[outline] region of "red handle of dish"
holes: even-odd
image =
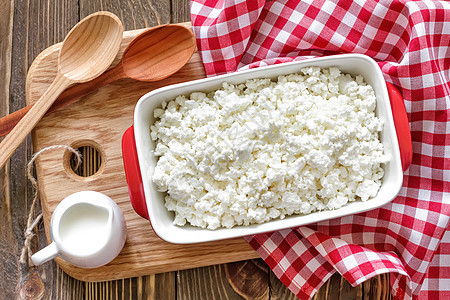
[[[122,140],[122,153],[125,172],[128,189],[131,202],[132,205],[137,214],[146,219],[149,219],[147,207],[145,199],[143,184],[137,154],[134,132],[134,127],[132,126],[127,129],[123,135]]]
[[[403,171],[407,170],[412,162],[413,151],[412,148],[412,143],[410,129],[405,107],[404,105],[403,98],[400,92],[392,83],[386,82],[389,96],[390,100],[391,107],[398,140]]]

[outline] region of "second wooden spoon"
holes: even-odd
[[[48,111],[49,113],[67,105],[101,87],[123,78],[129,78],[141,81],[154,81],[161,80],[168,77],[177,71],[188,62],[195,50],[195,38],[191,30],[183,26],[174,24],[168,24],[155,27],[145,31],[132,40],[124,52],[121,60],[117,65],[91,81],[75,85],[69,88],[62,93]],[[0,137],[9,133],[28,111],[32,108],[33,103],[15,112],[0,119]]]

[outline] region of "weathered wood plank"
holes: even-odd
[[[151,284],[152,289],[151,293],[148,293],[150,299],[158,300],[159,299],[176,300],[176,280],[177,272],[170,272],[168,273],[158,274],[149,278],[153,279],[152,280],[152,286]]]
[[[325,284],[327,287],[324,293],[320,293],[323,287],[317,292],[315,300],[319,300],[325,299],[328,300],[333,300],[340,299],[341,293],[340,287],[341,283],[341,277],[339,274],[335,273],[329,278]]]
[[[227,280],[226,277],[224,265],[216,265],[214,266],[178,271],[177,282],[177,292],[176,299],[181,300],[224,299],[243,299],[237,292],[235,292]]]
[[[270,299],[273,300],[293,300],[298,299],[277,277],[273,272],[272,270],[269,270],[269,277]]]
[[[18,220],[23,219],[23,213],[20,207],[23,201],[16,202],[12,196],[16,194],[12,189],[10,177],[11,169],[8,165],[0,171],[0,218],[2,221],[2,226],[0,232],[0,279],[0,299],[14,299],[19,293],[20,284],[22,280],[21,272],[18,257],[20,254],[21,231],[18,227]],[[21,10],[12,0],[9,0],[0,2],[0,116],[9,113],[11,96],[11,90],[12,82],[17,79],[13,74],[12,70],[16,68],[13,65],[13,50],[17,49],[14,44],[23,39],[14,35],[14,15]],[[24,290],[22,294],[28,292]]]
[[[1,74],[0,81],[0,115],[4,115],[8,113],[9,109],[9,94],[11,79],[11,64],[13,25],[13,14],[14,4],[13,0],[7,0],[0,2],[0,73]]]
[[[353,299],[357,299],[357,297],[356,295],[358,287],[353,288],[347,280],[342,277],[340,277],[340,284],[339,291],[340,297],[339,295],[339,300]]]
[[[14,12],[13,16],[1,18],[12,22],[12,47],[9,53],[13,55],[11,61],[11,82],[9,92],[9,112],[15,111],[25,105],[25,81],[28,68],[36,55],[49,46],[62,40],[69,30],[78,20],[78,8],[76,0],[52,1],[33,1],[18,0],[14,1],[2,1],[2,5],[13,4]],[[10,218],[12,227],[9,232],[16,242],[15,245],[8,245],[9,253],[15,257],[1,256],[8,260],[9,264],[14,264],[15,268],[7,267],[1,269],[6,269],[10,277],[15,279],[15,284],[1,290],[17,293],[20,297],[35,296],[50,299],[55,295],[58,287],[55,283],[56,264],[50,263],[36,270],[20,266],[18,262],[24,239],[24,231],[33,192],[26,176],[26,166],[32,152],[30,137],[19,148],[12,157],[8,174],[9,190],[6,202],[10,203]],[[33,245],[36,250],[36,243],[42,248],[47,242],[42,227],[39,232],[37,242]],[[1,13],[6,13],[7,9],[2,7]],[[4,299],[12,299],[17,297],[7,297]],[[64,293],[72,292],[67,289]],[[15,249],[13,253],[10,249]],[[16,286],[15,290],[11,286]]]
[[[156,275],[131,278],[121,280],[102,282],[86,282],[84,292],[80,291],[74,295],[77,300],[82,294],[84,299],[108,300],[123,299],[166,299],[168,300],[175,299],[175,272]],[[71,278],[71,283],[83,283],[78,281]]]
[[[389,274],[382,274],[372,278],[364,283],[364,299],[374,299],[387,300],[392,298],[390,287],[390,278]]]
[[[160,24],[170,23],[171,19],[170,14],[170,0],[121,0],[100,0],[94,1],[84,0],[80,0],[80,17],[82,18],[94,12],[101,10],[106,10],[116,14],[123,22],[125,30],[130,30],[151,27]]]
[[[171,3],[171,23],[187,22],[189,21],[190,23],[190,10],[189,1],[183,0],[172,0]]]
[[[45,299],[59,299],[66,300],[64,299],[73,300],[79,300],[83,299],[83,296],[85,292],[85,283],[75,280],[66,274],[57,266],[55,266],[56,272],[55,276],[53,276],[54,280],[52,294],[47,294]]]
[[[325,300],[348,299],[356,300],[359,299],[371,300],[380,299],[386,300],[391,299],[389,284],[389,274],[384,274],[373,278],[353,288],[342,276],[336,273],[329,278],[313,297],[314,300]],[[297,298],[288,288],[281,283],[273,272],[270,272],[270,290],[271,300],[280,299],[289,299],[293,300]]]
[[[0,299],[14,299],[15,291],[17,284],[18,265],[17,258],[17,242],[16,237],[13,233],[13,223],[9,182],[9,165],[0,170],[0,219],[2,223],[0,233],[0,279]],[[12,62],[13,28],[13,18],[14,2],[11,0],[0,1],[0,116],[6,115],[9,111],[9,96],[11,80]]]
[[[225,264],[225,273],[228,281],[234,290],[245,299],[253,299],[258,300],[269,299],[269,269],[262,259],[255,259],[249,260]]]

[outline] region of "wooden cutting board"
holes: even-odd
[[[170,78],[154,83],[145,83],[127,79],[123,79],[100,89],[72,104],[43,118],[33,132],[32,138],[35,152],[52,145],[93,146],[99,150],[103,164],[97,173],[89,177],[82,177],[75,174],[69,166],[69,154],[67,150],[59,149],[43,153],[36,161],[36,169],[40,192],[46,235],[49,240],[49,226],[52,213],[59,202],[71,193],[84,190],[93,190],[101,192],[112,198],[124,212],[128,231],[128,238],[120,255],[108,265],[94,269],[84,269],[75,267],[59,258],[55,259],[61,268],[72,277],[85,281],[105,281],[224,263],[258,257],[257,253],[241,238],[207,243],[188,245],[178,245],[167,243],[155,235],[148,221],[138,216],[134,211],[129,200],[121,153],[121,139],[124,132],[133,122],[134,106],[142,95],[154,89],[172,84],[206,77],[199,55],[196,51],[188,64]],[[26,83],[26,96],[28,105],[37,100],[51,83],[56,74],[58,52],[61,44],[56,44],[43,51],[35,60],[30,68]],[[121,49],[113,65],[119,61],[125,48],[132,39],[145,29],[125,32]],[[190,29],[190,23],[182,24]]]

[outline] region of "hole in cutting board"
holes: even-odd
[[[91,146],[81,146],[76,149],[81,153],[82,157],[82,161],[76,170],[77,160],[76,156],[72,152],[70,159],[70,166],[73,172],[77,175],[83,177],[89,177],[97,173],[101,166],[102,162],[102,158],[101,154],[95,147]]]
[[[91,180],[98,177],[104,168],[105,161],[103,153],[99,145],[92,141],[84,140],[75,143],[71,145],[73,148],[78,150],[82,156],[81,164],[76,169],[77,163],[77,159],[76,155],[67,150],[64,156],[64,166],[66,171],[70,176],[74,176],[79,179]]]

